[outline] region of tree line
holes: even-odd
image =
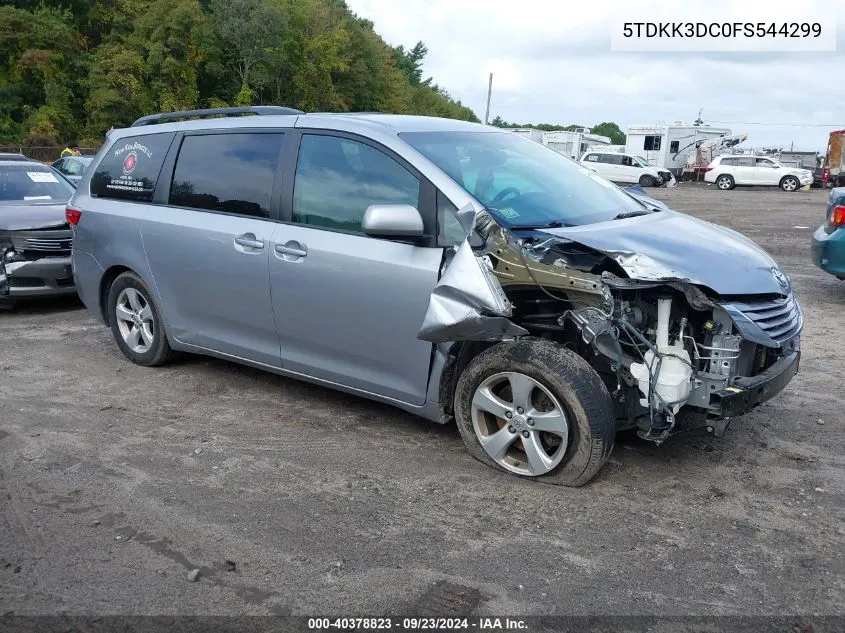
[[[509,123],[497,116],[489,123],[494,126],[504,128],[528,128],[537,129],[543,131],[573,131],[580,128],[590,128],[592,133],[608,137],[611,139],[611,143],[615,145],[624,145],[626,141],[626,136],[615,122],[603,122],[592,126],[588,126],[575,124],[566,126],[555,124],[530,124]]]
[[[476,121],[476,115],[430,78],[423,78],[422,63],[428,51],[422,41],[409,48],[388,45],[373,29],[373,23],[352,13],[343,0],[12,0],[0,8],[0,142],[50,146],[76,138],[83,144],[99,144],[108,128],[125,126],[144,114],[199,108],[267,104],[291,106],[307,111],[371,111],[430,115]]]

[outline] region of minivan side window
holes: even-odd
[[[150,203],[166,153],[175,134],[171,133],[158,133],[153,134],[121,138],[112,145],[97,166],[91,178],[90,192],[93,196]]]
[[[619,165],[622,164],[622,155],[618,154],[600,154],[599,157],[599,162],[610,164],[615,164]]]
[[[269,219],[274,180],[283,138],[281,133],[253,133],[228,133],[189,135],[184,137],[175,165],[169,200],[170,205]]]
[[[296,170],[293,201],[293,221],[302,224],[343,231],[362,232],[361,225],[366,208],[375,204],[407,204],[418,207],[421,182],[413,174],[388,155],[371,146],[351,139],[326,135],[306,134],[302,136]]]

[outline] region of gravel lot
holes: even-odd
[[[485,468],[465,454],[456,427],[441,427],[381,405],[221,361],[195,357],[158,370],[133,366],[120,354],[109,333],[74,302],[28,306],[0,317],[0,614],[335,614],[410,613],[743,615],[762,614],[842,615],[845,590],[845,351],[845,285],[811,265],[808,239],[822,220],[826,192],[729,191],[682,184],[654,194],[677,209],[735,228],[765,247],[791,275],[806,314],[801,371],[782,395],[732,425],[724,439],[689,433],[658,447],[621,435],[609,464],[590,485],[577,490],[532,483]],[[187,578],[194,568],[201,569],[196,583]]]

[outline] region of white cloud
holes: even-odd
[[[411,46],[421,39],[429,49],[423,71],[483,118],[489,72],[495,73],[490,118],[499,115],[508,121],[594,124],[605,120],[616,121],[624,129],[635,124],[694,119],[701,107],[705,121],[833,124],[829,127],[729,125],[735,132],[747,132],[752,145],[790,145],[811,150],[824,149],[830,128],[845,128],[845,82],[838,81],[845,59],[845,3],[839,11],[838,53],[627,53],[610,51],[610,25],[619,11],[640,8],[643,21],[671,20],[678,0],[548,0],[346,0],[352,11],[373,21],[377,32],[393,45]],[[815,0],[756,1],[760,21],[774,20],[788,10],[793,20],[819,21],[831,28],[835,2]],[[732,21],[736,4],[726,0],[708,0],[708,20]]]

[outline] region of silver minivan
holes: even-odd
[[[112,133],[83,178],[65,213],[73,232],[73,272],[79,296],[96,317],[111,328],[118,347],[132,362],[150,367],[170,361],[177,352],[207,354],[379,400],[439,422],[456,421],[469,453],[487,464],[515,474],[576,486],[591,480],[609,456],[617,430],[634,429],[645,439],[660,443],[678,431],[698,425],[720,435],[729,420],[779,393],[797,371],[802,314],[787,277],[764,251],[736,232],[677,213],[639,192],[623,190],[562,155],[510,132],[462,121],[377,114],[308,114],[281,107],[248,107],[151,115]]]

